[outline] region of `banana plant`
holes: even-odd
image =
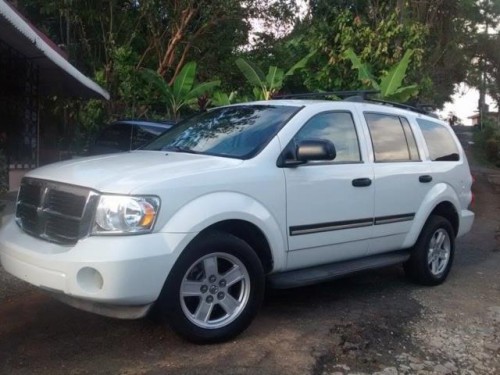
[[[217,91],[212,95],[212,99],[211,101],[212,105],[217,106],[215,107],[229,105],[234,103],[236,98],[236,93],[237,92],[233,91],[228,94],[221,91]]]
[[[372,73],[369,65],[361,61],[360,59],[352,49],[348,49],[345,53],[345,55],[351,62],[353,66],[358,72],[358,79],[366,86],[375,90],[379,91],[378,98],[400,102],[406,102],[412,97],[418,94],[418,86],[416,85],[402,86],[411,57],[413,54],[413,50],[407,50],[400,62],[399,62],[392,67],[377,80]]]
[[[195,83],[196,69],[196,62],[188,62],[182,69],[174,81],[172,85],[168,85],[164,78],[155,71],[150,69],[144,69],[141,71],[142,77],[157,91],[160,100],[166,103],[168,112],[170,117],[177,120],[181,109],[186,106],[191,106],[196,104],[199,97],[214,90],[218,86],[220,85],[220,81],[214,81],[199,83]]]
[[[306,65],[309,59],[313,56],[314,52],[309,54],[295,64],[286,72],[282,69],[275,66],[269,66],[267,76],[263,72],[258,66],[241,58],[236,60],[236,64],[250,85],[253,86],[253,92],[255,100],[268,100],[283,87],[285,78],[294,74],[298,70],[303,69]]]

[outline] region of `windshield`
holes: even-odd
[[[265,105],[241,105],[215,109],[185,120],[143,148],[145,150],[184,152],[214,155],[245,159],[251,158],[263,149],[271,139],[297,111],[300,107]]]

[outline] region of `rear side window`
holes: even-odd
[[[395,162],[416,161],[420,160],[415,140],[409,124],[406,119],[391,115],[374,113],[365,113],[365,118],[368,125],[372,141],[374,152],[374,157],[376,162]]]
[[[417,122],[422,132],[428,148],[430,157],[432,161],[456,161],[460,160],[458,147],[448,129],[444,126],[438,123],[422,119],[417,119]]]

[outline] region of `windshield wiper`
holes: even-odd
[[[178,146],[168,146],[170,147],[163,148],[162,151],[169,151],[185,153],[198,154],[200,153],[196,151],[191,149]]]

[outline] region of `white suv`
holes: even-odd
[[[274,287],[287,288],[324,281],[362,270],[402,263],[407,274],[420,284],[435,285],[444,281],[452,265],[455,238],[469,231],[475,215],[469,210],[472,180],[465,154],[448,124],[418,111],[353,98],[341,101],[311,100],[276,100],[221,107],[186,120],[139,151],[67,161],[32,170],[22,181],[15,216],[0,231],[0,256],[3,267],[12,274],[47,291],[72,306],[104,315],[127,319],[143,317],[152,307],[180,334],[195,342],[213,342],[229,339],[245,329],[256,314],[263,297],[266,281]]]

